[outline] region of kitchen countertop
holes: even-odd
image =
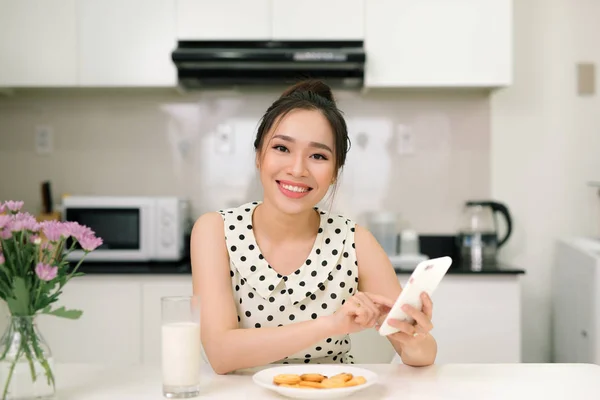
[[[579,400],[597,399],[600,392],[600,366],[589,364],[446,364],[420,368],[415,368],[400,364],[359,364],[353,366],[371,370],[379,375],[378,383],[354,394],[351,399],[375,399],[384,400],[388,399],[419,400],[430,399],[495,400],[528,400],[533,399],[556,400],[574,399]],[[57,396],[65,400],[138,400],[162,399],[160,366],[141,366],[115,367],[86,364],[64,364],[58,363],[56,367]],[[252,375],[262,368],[249,369],[235,374],[215,375],[206,363],[202,371],[203,383],[202,392],[198,399],[285,399],[276,393],[252,383]]]
[[[191,274],[191,264],[188,258],[178,262],[133,263],[113,262],[83,262],[78,271],[88,274],[171,274],[176,275],[187,274]],[[452,265],[447,274],[452,275],[513,275],[524,274],[525,270],[501,264],[493,266],[486,267],[481,271],[473,271],[459,264]],[[411,270],[404,270],[396,269],[397,274],[410,274]]]

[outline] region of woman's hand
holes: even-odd
[[[357,292],[354,296],[350,297],[336,312],[328,317],[333,325],[333,330],[340,335],[358,332],[370,328],[374,328],[379,321],[382,320],[382,310],[369,296],[361,292]]]
[[[414,319],[414,323],[398,320],[393,318],[388,321],[391,326],[401,330],[393,334],[387,335],[391,340],[399,343],[404,351],[405,350],[416,347],[427,337],[433,328],[432,320],[433,304],[427,293],[423,292],[421,295],[423,305],[421,311],[409,305],[403,305],[403,311]],[[384,310],[384,318],[379,322],[382,322],[393,306],[394,302],[381,296],[377,296],[369,294],[369,297]]]

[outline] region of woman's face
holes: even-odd
[[[335,176],[334,137],[332,130],[327,120],[320,111],[298,109],[290,112],[282,119],[275,122],[274,127],[266,136],[257,158],[265,198],[283,212],[293,214],[302,212],[313,207],[324,197],[333,181]]]

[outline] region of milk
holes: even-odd
[[[171,387],[178,387],[195,386],[199,384],[200,375],[201,353],[200,324],[192,322],[176,322],[174,323],[167,323],[162,325],[162,363],[163,385]]]

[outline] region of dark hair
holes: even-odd
[[[282,94],[266,111],[261,120],[254,143],[255,151],[260,152],[266,135],[279,117],[283,117],[291,111],[295,109],[316,110],[320,111],[328,121],[333,131],[334,137],[334,153],[336,174],[343,166],[346,159],[346,155],[350,148],[350,141],[347,130],[347,126],[341,111],[338,109],[330,87],[320,80],[304,80],[286,89]]]

